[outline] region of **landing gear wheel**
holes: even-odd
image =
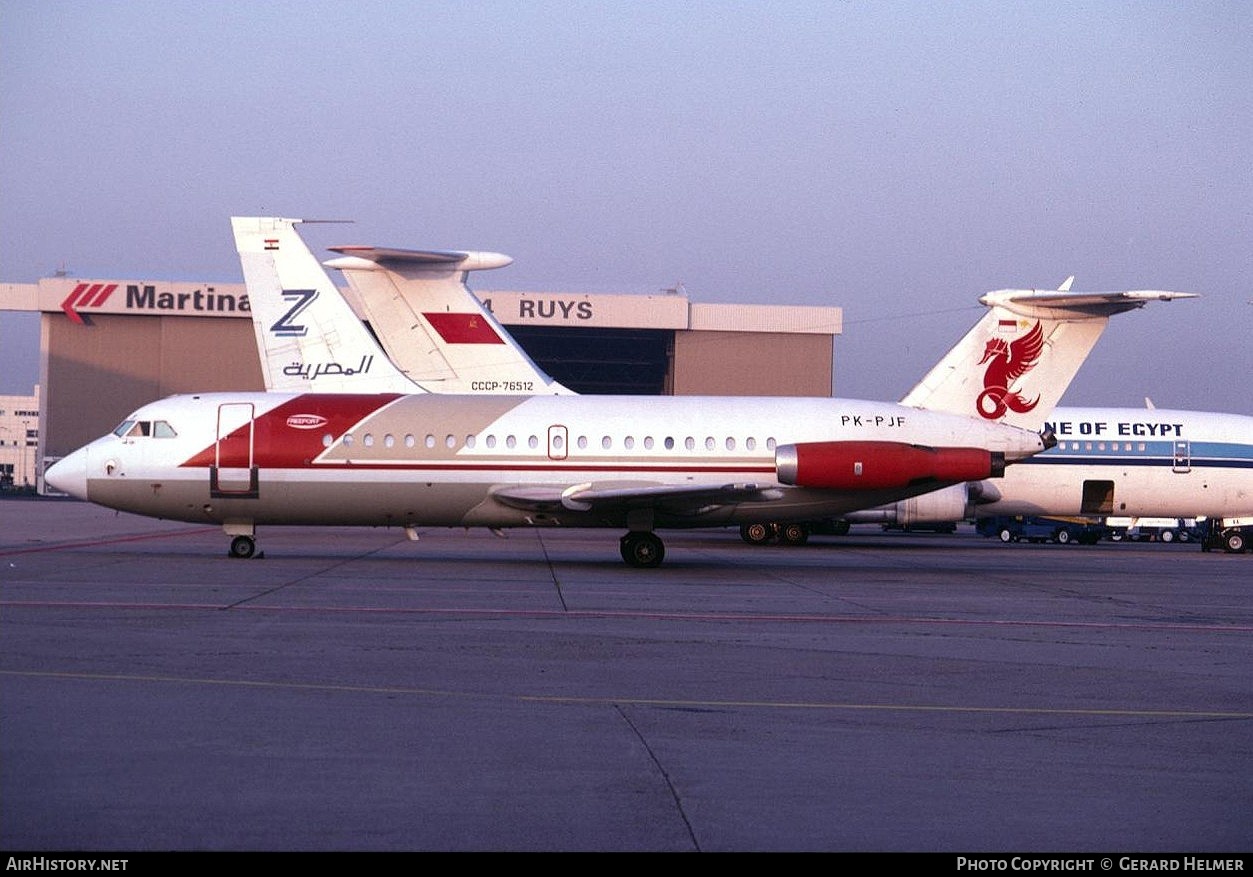
[[[620,539],[620,550],[622,558],[628,565],[638,568],[653,568],[659,566],[664,558],[664,546],[661,539],[651,532],[640,531],[628,533]]]
[[[742,525],[741,524],[740,531],[741,539],[750,544],[759,545],[767,543],[774,535],[772,526],[764,523],[756,522]]]
[[[252,536],[244,535],[238,535],[231,540],[229,551],[230,557],[245,559],[253,557],[256,551],[256,544],[255,540]]]
[[[788,545],[797,546],[803,545],[808,541],[809,535],[808,529],[805,525],[798,523],[783,524],[780,530],[780,537],[781,541]]]

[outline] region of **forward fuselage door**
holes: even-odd
[[[1178,440],[1174,442],[1173,462],[1172,470],[1177,473],[1186,473],[1190,471],[1190,442],[1186,440]]]
[[[215,453],[215,463],[210,470],[210,490],[213,497],[232,497],[255,498],[258,494],[258,470],[255,464],[255,411],[252,403],[223,403],[218,407]]]

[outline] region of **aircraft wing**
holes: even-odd
[[[604,510],[661,509],[674,513],[695,512],[708,506],[742,502],[768,502],[781,498],[784,494],[778,487],[753,484],[697,485],[639,484],[613,484],[600,486],[588,483],[566,487],[532,486],[503,487],[493,491],[493,497],[505,505],[529,511],[549,511],[559,508],[581,511]]]

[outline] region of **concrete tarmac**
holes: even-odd
[[[732,531],[665,532],[668,560],[656,571],[629,569],[618,557],[618,531],[427,531],[413,544],[399,530],[266,528],[257,533],[263,559],[229,560],[221,529],[120,515],[75,501],[0,501],[0,846],[6,850],[148,851],[152,850],[1250,852],[1253,842],[1253,558],[1175,544],[1003,545],[965,529],[954,535],[889,535],[872,528],[795,547],[749,547]]]

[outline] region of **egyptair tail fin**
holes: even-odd
[[[921,409],[966,414],[1031,429],[1041,428],[1104,330],[1110,316],[1141,307],[1151,301],[1196,297],[1190,293],[1147,291],[1076,293],[1069,291],[1072,277],[1058,291],[1005,290],[989,293],[980,299],[989,311],[900,402]]]
[[[469,271],[502,267],[511,263],[509,256],[487,252],[431,251],[358,246],[330,248],[345,256],[324,263],[343,272],[360,308],[387,353],[398,366],[430,392],[541,395],[573,393],[541,370],[473,293],[465,282]]]
[[[267,390],[288,392],[419,393],[425,391],[394,366],[294,229],[303,220],[272,217],[232,217],[232,225],[248,292],[254,327]]]

